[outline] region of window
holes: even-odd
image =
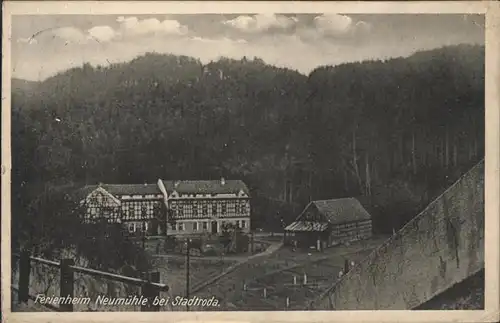
[[[198,231],[198,222],[193,222],[193,231]]]
[[[111,210],[107,209],[103,209],[102,212],[102,216],[105,218],[109,218],[111,215]]]
[[[198,205],[196,204],[194,205],[193,206],[193,217],[197,217],[198,215]]]
[[[177,226],[177,230],[180,231],[184,231],[185,227],[184,229],[184,223],[178,223]]]
[[[187,204],[185,205],[184,206],[184,213],[182,217],[186,217],[184,216],[190,217],[192,214],[192,205]]]
[[[237,210],[239,203],[238,201],[232,201],[230,204],[229,208],[229,212],[234,214],[238,211]]]
[[[128,230],[130,233],[134,233],[136,230],[136,228],[135,223],[129,223],[128,226]]]
[[[203,226],[203,230],[208,230],[208,222],[204,221],[202,225]]]
[[[141,215],[141,208],[140,204],[136,203],[134,203],[134,218],[139,218]]]
[[[226,214],[227,210],[227,205],[226,203],[222,203],[221,208],[221,212],[224,216]]]
[[[208,205],[205,203],[203,203],[202,208],[202,213],[204,217],[208,216]]]
[[[143,232],[147,232],[148,228],[148,223],[146,222],[142,222],[141,227],[141,231]]]
[[[122,205],[123,211],[125,215],[125,217],[128,217],[129,211],[129,204],[127,203],[123,203]]]
[[[217,204],[213,203],[215,204],[212,204],[212,215],[216,215],[217,213]]]
[[[245,220],[241,220],[241,228],[246,228],[246,221]]]

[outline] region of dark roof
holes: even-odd
[[[240,180],[225,180],[224,186],[221,182],[221,180],[192,180],[180,181],[162,180],[167,192],[177,191],[178,193],[191,194],[229,194],[233,193],[237,194],[241,189],[244,193],[249,194],[249,190],[244,182]]]
[[[353,221],[358,221],[371,219],[371,215],[366,211],[358,200],[354,198],[342,198],[340,199],[336,199],[313,201],[306,207],[304,211],[308,209],[312,205],[316,207],[319,213],[325,216],[331,224],[350,222]],[[304,212],[297,218],[298,221]]]
[[[85,197],[100,186],[101,187],[111,194],[115,196],[126,195],[152,195],[163,194],[156,183],[154,184],[110,184],[92,185],[88,185],[80,189],[80,194],[83,199]]]
[[[105,190],[114,195],[150,195],[152,194],[157,195],[162,193],[157,184],[155,183],[153,184],[104,184],[100,186],[105,189]]]

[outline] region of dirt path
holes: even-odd
[[[229,267],[224,271],[222,273],[211,278],[201,284],[196,286],[191,289],[191,293],[193,294],[198,292],[207,286],[214,283],[235,270],[248,262],[261,257],[269,256],[280,249],[284,243],[280,242],[278,243],[273,243],[263,252],[244,258],[240,259],[237,263]]]

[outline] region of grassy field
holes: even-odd
[[[220,300],[223,305],[216,310],[285,310],[286,297],[289,297],[290,309],[298,309],[303,308],[305,304],[333,284],[338,277],[338,272],[343,268],[345,259],[358,262],[365,257],[385,240],[384,236],[354,243],[349,246],[340,246],[328,249],[322,252],[295,252],[287,248],[283,248],[269,256],[253,259],[242,265],[219,280],[196,293],[197,296],[208,298],[214,296]],[[308,276],[306,286],[302,280],[305,272]],[[293,275],[297,276],[297,285],[293,285]],[[196,310],[210,310],[210,308],[200,308]],[[264,288],[266,288],[266,297],[264,297]]]
[[[153,267],[160,272],[161,280],[169,285],[171,294],[175,296],[181,296],[185,295],[186,289],[186,264],[185,259],[174,257],[172,258],[155,258],[154,260]],[[206,259],[199,258],[193,259],[190,260],[190,286],[191,288],[220,273],[236,262],[234,261]]]

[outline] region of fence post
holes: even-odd
[[[346,274],[349,270],[349,260],[347,259],[345,259],[344,264],[344,271]]]
[[[70,266],[74,266],[74,259],[61,259],[60,266],[60,297],[68,297],[69,301],[68,304],[60,304],[60,310],[64,312],[73,312],[73,306],[72,301],[74,294],[74,274],[73,270]]]
[[[160,305],[153,305],[153,301],[155,298],[160,296],[160,291],[155,287],[148,283],[145,283],[141,289],[141,293],[144,297],[148,299],[148,302],[144,305],[141,306],[141,311],[159,311]],[[160,283],[160,272],[151,272],[148,277],[143,277],[147,280],[154,283]]]
[[[29,297],[29,291],[30,275],[31,269],[30,250],[23,250],[20,255],[19,264],[19,282],[18,303],[24,303],[28,301]]]

